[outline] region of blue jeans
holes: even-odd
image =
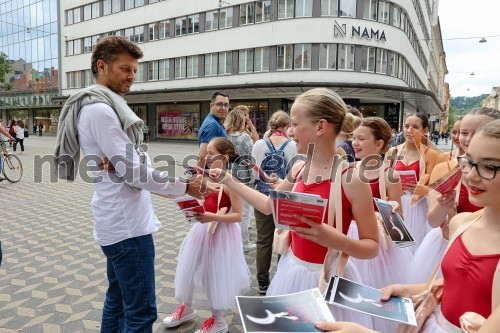
[[[151,234],[128,239],[108,246],[100,246],[107,259],[107,274],[109,285],[106,295],[103,311],[101,329],[101,333],[121,333],[138,332],[151,333],[153,324],[157,318],[154,265],[155,253],[153,238]]]

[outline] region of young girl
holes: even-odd
[[[456,215],[450,222],[450,237],[456,237],[444,257],[442,262],[443,280],[443,290],[441,304],[427,320],[420,332],[438,333],[461,332],[459,319],[465,312],[474,312],[488,318],[494,311],[499,309],[500,297],[500,228],[498,216],[500,215],[500,177],[498,173],[500,166],[500,120],[495,120],[486,124],[483,128],[479,130],[466,147],[466,155],[459,158],[459,164],[462,170],[464,182],[468,191],[471,203],[485,208],[482,213],[464,213]],[[391,285],[384,289],[383,299],[387,299],[391,295],[410,297],[421,292],[424,285]]]
[[[196,333],[223,333],[228,331],[222,310],[236,306],[235,296],[241,292],[249,289],[249,270],[243,254],[241,232],[238,222],[241,221],[241,199],[235,192],[224,185],[220,203],[218,204],[219,193],[210,194],[205,200],[203,206],[206,212],[195,216],[200,223],[194,224],[181,245],[175,279],[175,297],[178,301],[182,302],[174,313],[166,317],[163,322],[168,327],[175,327],[186,321],[197,318],[193,304],[211,307],[212,316],[203,323],[201,327]],[[226,169],[228,164],[236,157],[234,145],[227,138],[213,138],[207,146],[207,166],[212,167]],[[209,222],[218,221],[218,225],[213,234],[208,230]],[[227,208],[227,214],[216,214],[220,208]]]
[[[397,172],[383,164],[383,154],[388,151],[392,134],[390,127],[384,119],[377,117],[370,117],[362,120],[361,124],[354,132],[353,148],[357,159],[361,159],[356,163],[360,173],[370,185],[373,197],[390,201],[396,210],[400,209],[402,189]],[[379,213],[378,218],[379,240],[379,252],[377,257],[368,260],[352,259],[354,264],[363,278],[363,282],[368,285],[377,288],[402,281],[405,276],[406,269],[412,257],[411,249],[407,248],[400,248],[393,244],[386,234]],[[389,332],[394,331],[396,325],[386,320],[373,318],[374,328],[381,332]],[[357,237],[356,225],[352,224],[349,233],[353,237]],[[373,208],[377,211],[375,203]]]
[[[449,155],[451,159],[455,159],[459,156],[463,155],[465,153],[462,147],[461,147],[459,139],[460,135],[460,125],[463,118],[463,115],[458,115],[452,129],[451,136],[452,142],[455,147],[456,148],[451,151],[450,150],[450,155]]]
[[[339,232],[327,224],[328,216],[320,225],[302,216],[296,216],[310,226],[310,228],[294,228],[291,234],[291,247],[279,262],[276,274],[271,282],[267,295],[278,295],[301,291],[317,287],[320,274],[328,247],[342,251],[353,258],[374,258],[378,252],[377,227],[369,185],[361,181],[355,168],[345,168],[341,179],[342,189],[342,206],[335,209],[342,209],[343,217],[343,233]],[[291,131],[299,154],[306,154],[311,143],[315,150],[307,163],[297,161],[288,177],[278,185],[277,190],[301,192],[319,195],[323,198],[329,198],[331,175],[336,173],[333,169],[336,150],[336,137],[344,128],[343,124],[352,120],[352,115],[346,115],[346,105],[338,95],[329,89],[317,88],[308,91],[297,97],[291,109],[292,126]],[[265,214],[272,214],[272,202],[270,198],[235,181],[230,177],[223,177],[223,183],[253,205],[256,209]],[[371,326],[371,319],[352,312],[334,308],[334,315],[337,320],[353,320]],[[358,224],[359,240],[346,237],[353,215]],[[346,268],[345,276],[350,279],[362,282],[361,278],[350,261]],[[222,172],[212,169],[211,177],[220,177]],[[330,275],[335,273],[335,267],[330,267]]]
[[[401,158],[390,162],[397,172],[414,171],[418,182],[422,185],[427,185],[429,176],[431,173],[439,154],[422,144],[418,145],[414,142],[412,135],[410,133],[410,128],[414,128],[417,131],[425,135],[428,131],[428,117],[422,113],[417,113],[406,117],[404,128],[405,143],[391,149],[387,155],[391,157]],[[401,199],[404,216],[406,225],[409,231],[413,236],[418,245],[420,245],[425,236],[431,229],[427,222],[428,208],[426,199],[420,200],[416,203],[412,202],[412,195],[423,196],[427,194],[425,186],[407,184],[403,179],[403,186],[404,194]],[[415,251],[415,245],[410,250]],[[393,150],[397,150],[395,154]]]

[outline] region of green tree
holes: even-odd
[[[13,68],[10,62],[9,62],[6,54],[2,52],[0,52],[0,89],[4,89],[8,90],[12,89],[12,85],[8,84],[10,83],[5,84],[4,80],[5,80],[6,75],[12,72]]]

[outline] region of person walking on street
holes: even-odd
[[[24,152],[24,140],[25,132],[24,134],[25,129],[25,125],[23,121],[19,120],[17,120],[15,128],[14,126],[16,137],[15,135],[16,140],[13,145],[13,151],[16,152],[17,145],[19,142],[21,149],[21,156]]]
[[[16,136],[15,127],[16,125],[15,120],[11,120],[8,128],[8,132],[14,139]],[[12,147],[12,142],[9,142],[9,146]]]
[[[92,175],[101,180],[94,183],[95,192],[92,201],[92,208],[94,220],[94,237],[106,258],[108,286],[102,313],[101,332],[138,332],[151,333],[153,324],[157,318],[155,287],[155,249],[152,234],[160,228],[160,223],[154,211],[150,193],[166,196],[179,196],[186,193],[200,199],[214,191],[209,188],[201,195],[202,175],[194,177],[190,180],[172,177],[152,168],[150,158],[141,148],[143,141],[143,122],[130,108],[123,97],[134,83],[139,61],[144,55],[136,44],[123,37],[109,35],[99,40],[94,48],[91,59],[91,68],[96,84],[84,89],[67,100],[61,112],[54,155],[60,179],[75,180],[80,148],[86,157],[88,165],[94,166]],[[98,167],[103,163],[106,167]]]
[[[32,134],[35,135],[36,135],[37,131],[37,124],[35,124],[37,123],[33,124],[33,130]]]
[[[44,126],[40,121],[38,125],[39,136],[42,136],[43,128],[44,130]]]

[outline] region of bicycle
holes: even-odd
[[[2,151],[0,155],[0,168],[4,177],[11,183],[15,183],[19,181],[22,177],[23,173],[23,167],[20,159],[16,156],[10,153],[6,147],[5,143],[10,141],[2,141],[1,146]]]

